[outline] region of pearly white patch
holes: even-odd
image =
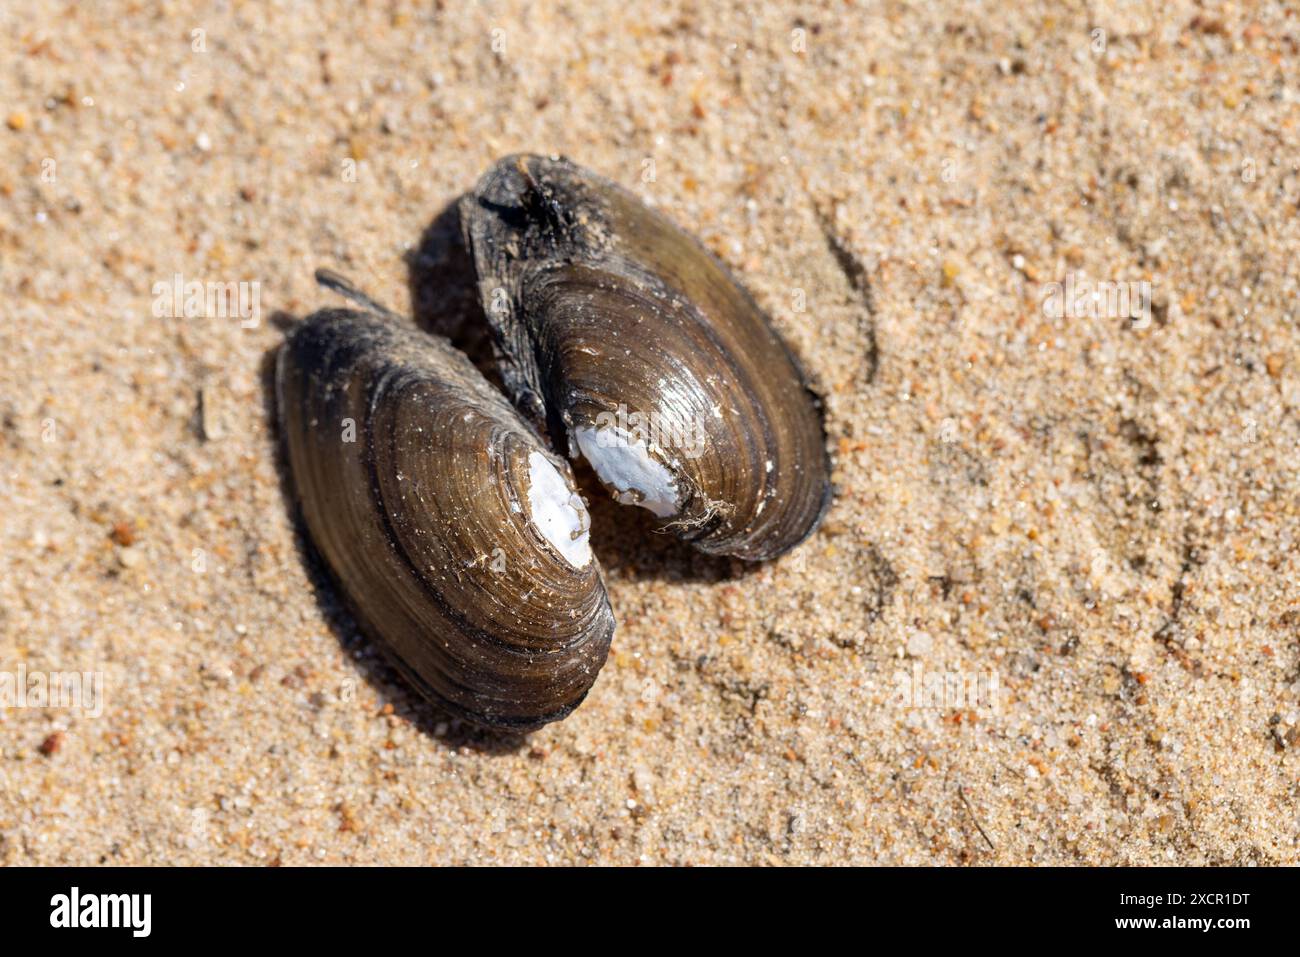
[[[645,442],[616,427],[593,428],[584,426],[573,430],[578,447],[604,484],[613,488],[616,500],[624,504],[635,504],[648,509],[660,517],[670,517],[678,512],[678,493],[672,473],[661,463],[652,457]]]
[[[529,486],[527,496],[531,520],[546,540],[574,567],[585,567],[591,560],[589,537],[589,516],[581,499],[547,457],[539,452],[531,452],[529,458]]]

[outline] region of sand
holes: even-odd
[[[0,706],[0,862],[10,864],[573,864],[933,864],[1294,863],[1298,856],[1300,625],[1297,492],[1300,17],[1285,4],[1095,3],[746,4],[496,3],[69,3],[5,0],[0,26],[0,673],[99,673],[98,707]],[[306,551],[282,482],[264,370],[289,321],[339,301],[311,281],[316,266],[334,267],[397,309],[454,307],[439,281],[410,281],[425,230],[499,155],[518,150],[563,154],[623,183],[703,238],[754,292],[825,392],[838,495],[822,531],[788,557],[759,567],[694,555],[648,530],[642,517],[593,498],[594,541],[620,622],[612,656],[577,713],[524,739],[495,738],[449,721],[411,694],[349,621]],[[1050,282],[1150,283],[1146,318],[1053,311]],[[173,280],[256,284],[257,317],[170,314]]]

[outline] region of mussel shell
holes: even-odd
[[[363,629],[378,639],[416,688],[453,714],[485,726],[524,731],[564,717],[582,701],[606,658],[615,620],[593,555],[581,567],[562,555],[541,535],[529,509],[528,485],[533,455],[543,454],[573,490],[568,464],[551,454],[511,406],[464,357],[443,340],[379,317],[349,310],[318,311],[292,332],[277,358],[277,400],[284,444],[306,527]]]
[[[766,560],[794,547],[814,530],[830,501],[830,471],[820,406],[795,359],[762,310],[719,261],[690,236],[621,187],[565,160],[528,155],[507,157],[495,165],[460,203],[461,226],[474,260],[482,305],[496,336],[503,382],[520,409],[545,425],[555,445],[577,455],[574,432],[624,418],[653,424],[659,435],[690,437],[687,450],[660,442],[650,453],[674,476],[678,510],[661,525],[705,551]]]

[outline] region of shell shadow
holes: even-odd
[[[446,338],[467,355],[483,375],[498,389],[503,388],[497,369],[493,333],[481,306],[472,258],[462,239],[459,197],[441,210],[424,230],[417,246],[406,255],[409,293],[416,324],[426,331]],[[656,533],[654,517],[647,512],[615,503],[586,464],[579,461],[571,463],[592,517],[592,546],[611,579],[713,582],[737,579],[761,566],[755,563],[704,554],[668,534]]]
[[[484,314],[477,290],[473,261],[462,240],[459,201],[455,200],[438,213],[423,232],[417,247],[406,254],[410,300],[415,323],[427,332],[444,337],[469,357],[479,371],[500,391],[502,384],[497,368],[491,330]]]
[[[342,591],[313,542],[301,516],[288,459],[280,436],[275,384],[276,357],[280,347],[278,343],[264,353],[259,367],[264,409],[285,512],[294,531],[295,544],[319,610],[334,635],[383,706],[391,705],[394,716],[408,721],[427,736],[451,749],[466,748],[487,755],[510,755],[528,746],[528,735],[479,728],[444,711],[411,688],[388,659],[384,647],[363,633],[343,602]],[[285,333],[302,320],[279,310],[269,318],[272,325]]]
[[[570,463],[591,517],[591,542],[609,583],[622,581],[701,582],[712,583],[739,580],[761,568],[761,563],[746,562],[735,558],[705,554],[665,532],[658,531],[658,520],[649,511],[620,504],[609,495],[589,465],[581,461]]]

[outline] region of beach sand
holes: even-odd
[[[0,671],[13,677],[89,671],[93,707],[0,707],[0,863],[1276,864],[1297,860],[1300,666],[1297,275],[1300,246],[1300,15],[1283,3],[1014,3],[637,4],[623,3],[75,3],[5,0],[0,20]],[[626,185],[705,241],[768,309],[825,396],[838,495],[822,529],[793,554],[758,567],[693,554],[593,493],[594,539],[620,623],[610,658],[585,703],[568,719],[521,739],[494,737],[447,720],[408,691],[342,611],[302,540],[278,456],[265,368],[288,323],[338,299],[313,284],[315,267],[335,268],[402,313],[416,306],[468,342],[453,278],[424,255],[439,239],[438,216],[499,156],[518,150],[563,154]],[[248,284],[249,316],[171,316],[173,281]],[[1107,281],[1151,290],[1150,312],[1052,308],[1052,285]]]

